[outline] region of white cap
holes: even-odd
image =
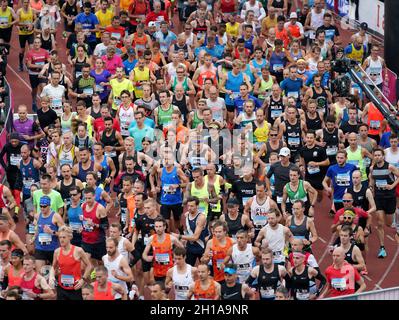
[[[290,156],[290,149],[286,147],[284,147],[280,150],[279,155],[281,156],[285,156],[283,157]]]
[[[152,27],[156,26],[156,23],[153,21],[152,21],[148,23],[148,27]]]
[[[290,15],[290,17],[288,18],[293,19],[297,19],[298,17],[296,12],[291,12]]]

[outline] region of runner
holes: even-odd
[[[246,283],[242,283],[238,282],[237,271],[237,266],[234,264],[226,264],[224,269],[225,283],[221,287],[221,300],[245,300],[254,298],[254,293],[251,289]]]
[[[188,300],[194,299],[195,300],[219,300],[221,296],[221,285],[210,277],[210,272],[208,268],[208,265],[204,263],[200,263],[197,267],[199,280],[198,278],[194,283],[190,285],[189,291],[187,296]]]

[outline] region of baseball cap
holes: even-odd
[[[152,27],[156,26],[155,22],[153,21],[152,21],[148,23],[148,27]]]
[[[230,198],[227,202],[227,205],[239,205],[239,204],[238,200],[234,198]]]
[[[228,273],[228,274],[232,275],[237,273],[237,270],[235,268],[231,267],[228,267],[224,268],[224,273]]]
[[[290,149],[286,147],[284,147],[280,150],[279,155],[280,156],[285,156],[283,157],[290,156]]]
[[[49,206],[51,203],[51,199],[47,196],[42,196],[40,199],[40,206]]]
[[[360,25],[360,28],[363,30],[368,30],[368,24],[366,22],[362,22]]]
[[[12,134],[11,132],[9,139],[12,140],[19,140],[20,138],[19,134],[17,132],[13,132]]]
[[[128,54],[135,54],[135,50],[133,48],[129,48],[127,51]]]
[[[297,19],[298,17],[296,12],[291,12],[289,18],[292,19]]]

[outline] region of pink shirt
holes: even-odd
[[[105,65],[105,69],[107,69],[113,76],[116,72],[116,68],[119,67],[123,67],[123,62],[120,56],[116,54],[115,53],[112,59],[109,59],[107,55],[104,55],[101,59],[104,61]]]

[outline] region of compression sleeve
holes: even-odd
[[[319,271],[318,274],[315,278],[316,279],[320,281],[320,282],[316,295],[319,296],[323,289],[326,283],[326,279]]]
[[[252,276],[251,274],[245,282],[247,282],[245,283],[252,287],[253,282],[257,279],[253,277]]]
[[[9,283],[8,278],[8,276],[4,276],[3,279],[2,283],[1,281],[1,286],[2,290],[6,290],[8,286],[8,281]]]
[[[104,218],[100,218],[99,228],[105,230],[107,230],[109,226],[109,224],[108,217],[102,217]]]

